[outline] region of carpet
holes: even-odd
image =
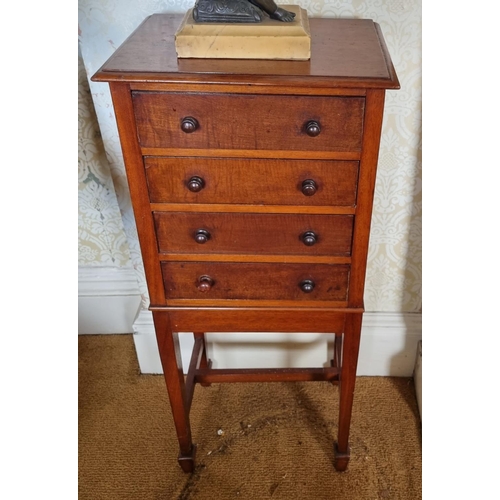
[[[339,474],[333,467],[333,441],[336,435],[338,414],[338,387],[326,382],[214,384],[210,387],[196,386],[191,412],[193,441],[197,444],[197,465],[193,474],[183,474],[177,463],[178,447],[163,376],[140,374],[131,335],[81,335],[79,339],[79,463],[78,478],[79,500],[222,500],[229,499],[374,500],[378,499],[417,500],[422,498],[422,460],[421,423],[412,379],[387,377],[357,377],[350,438],[351,456],[348,471]]]

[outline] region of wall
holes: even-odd
[[[80,334],[121,333],[132,333],[140,302],[137,274],[132,269],[127,238],[124,228],[109,164],[101,136],[79,47],[78,58],[78,253],[79,275],[79,302],[78,313]]]
[[[113,183],[90,93],[87,77],[79,49],[78,60],[78,240],[78,263],[82,266],[97,266],[101,265],[126,266],[130,264],[130,254]]]
[[[413,314],[421,312],[421,219],[422,215],[421,194],[421,0],[305,0],[295,2],[306,8],[310,17],[340,17],[369,18],[379,22],[401,84],[401,90],[387,92],[369,254],[365,298],[366,311],[391,314]],[[83,60],[88,76],[92,75],[135,28],[150,14],[160,12],[185,12],[195,1],[179,0],[164,1],[146,0],[140,2],[129,0],[79,0],[79,26]],[[147,309],[148,300],[143,268],[109,91],[107,84],[90,82],[90,87],[114,185],[132,262],[142,297],[142,308]]]

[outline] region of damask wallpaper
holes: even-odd
[[[417,312],[421,311],[421,221],[422,217],[421,172],[421,0],[278,0],[277,3],[297,3],[307,10],[309,17],[335,17],[372,19],[380,25],[401,84],[401,90],[387,92],[373,216],[365,296],[366,311]],[[194,4],[194,0],[79,0],[79,25],[82,54],[87,73],[90,77],[136,27],[150,14],[162,12],[174,12],[183,13]],[[129,247],[131,260],[138,274],[139,285],[144,298],[144,307],[148,305],[147,292],[140,253],[110,96],[107,84],[90,82],[90,87]],[[109,230],[98,243],[91,244],[94,234],[90,232],[81,235],[81,243],[89,247],[87,253],[96,248],[110,248],[114,259],[125,257],[122,233]],[[95,253],[96,259],[102,259],[105,254],[104,250]],[[102,188],[100,195],[106,200],[106,191]],[[89,210],[83,207],[79,211]]]
[[[78,167],[79,194],[78,203],[78,231],[79,243],[78,248],[79,266],[98,265],[125,266],[130,263],[130,255],[116,196],[107,161],[91,97],[85,69],[79,51],[78,64],[78,132],[79,136]]]

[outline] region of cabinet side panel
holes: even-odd
[[[142,255],[151,303],[156,304],[165,303],[160,264],[157,253],[157,246],[153,219],[149,203],[149,198],[143,161],[137,138],[137,134],[129,84],[112,82],[110,86],[127,176]]]
[[[370,229],[377,167],[384,106],[385,90],[369,90],[366,95],[365,116],[364,122],[365,126],[363,138],[358,185],[358,199],[355,218],[352,254],[352,270],[348,298],[350,307],[363,307],[363,299]]]

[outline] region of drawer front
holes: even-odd
[[[211,203],[260,204],[323,206],[354,206],[356,201],[358,170],[358,162],[353,161],[270,160],[211,158],[179,158],[145,157],[145,163],[150,199],[151,203]]]
[[[281,150],[324,151],[359,151],[361,146],[364,106],[364,98],[354,97],[270,96],[265,95],[156,93],[136,91],[132,93],[139,140],[142,147],[162,148]]]
[[[262,263],[172,262],[163,262],[162,270],[167,301],[174,299],[215,299],[280,300],[343,301],[347,299],[347,293],[349,274],[349,265],[311,264],[266,264]]]
[[[331,255],[346,256],[350,255],[352,238],[353,216],[345,215],[270,214],[222,213],[207,213],[155,212],[154,217],[160,253],[188,253],[199,254],[216,253],[320,255]]]

